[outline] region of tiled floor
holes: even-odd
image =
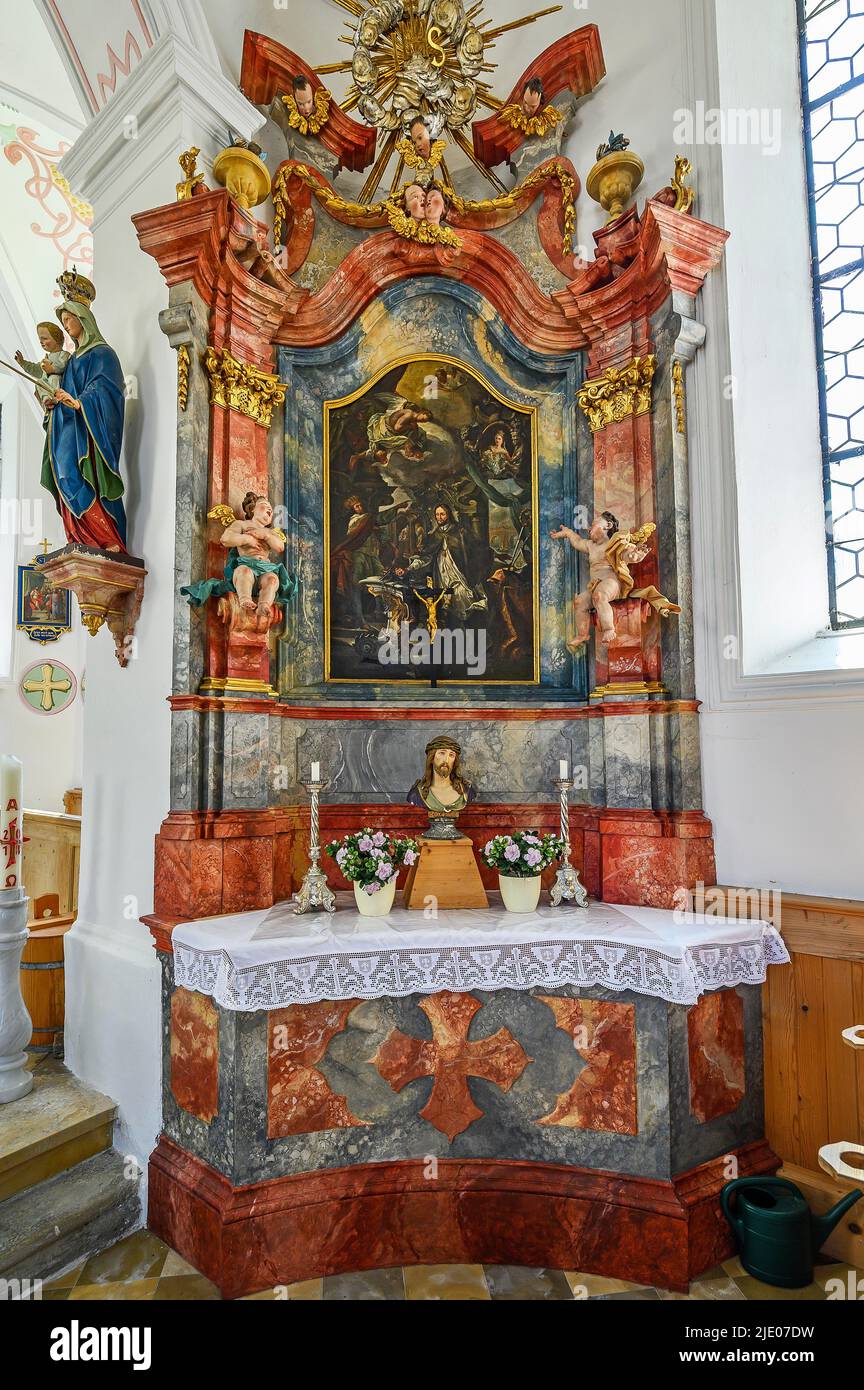
[[[815,1283],[799,1291],[783,1291],[763,1284],[747,1275],[736,1258],[708,1272],[692,1285],[688,1296],[592,1275],[508,1266],[423,1266],[362,1272],[317,1279],[252,1295],[256,1300],[327,1301],[420,1301],[631,1300],[716,1300],[721,1301],[827,1299],[827,1280],[840,1278],[846,1286],[848,1266],[825,1262],[817,1268]],[[218,1300],[217,1288],[150,1232],[140,1231],[87,1261],[68,1274],[45,1285],[42,1298],[56,1300]]]

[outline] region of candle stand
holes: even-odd
[[[310,866],[306,874],[300,891],[295,895],[293,911],[298,915],[318,911],[334,912],[336,900],[327,883],[326,877],[319,864],[321,850],[319,842],[319,794],[330,784],[325,780],[314,780],[303,784],[311,799],[311,831],[309,852]]]
[[[588,908],[588,893],[579,878],[578,872],[570,863],[571,850],[569,828],[569,792],[574,784],[572,780],[560,778],[554,781],[559,790],[561,814],[560,825],[560,835],[565,845],[564,858],[556,876],[556,880],[551,891],[551,902],[553,906],[559,906],[563,903],[573,903],[580,908]]]

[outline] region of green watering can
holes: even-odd
[[[735,1234],[741,1263],[750,1275],[767,1284],[782,1288],[801,1288],[813,1282],[813,1259],[844,1214],[864,1197],[864,1192],[856,1188],[822,1216],[813,1216],[801,1191],[788,1180],[771,1177],[750,1177],[731,1181],[720,1191],[722,1209]],[[736,1199],[734,1210],[730,1204],[733,1195]]]

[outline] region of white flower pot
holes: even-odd
[[[361,915],[368,917],[385,917],[393,910],[397,881],[396,876],[378,892],[370,896],[359,883],[354,883],[354,891],[357,908]]]
[[[509,912],[520,913],[530,913],[536,911],[540,898],[542,879],[540,875],[532,877],[513,877],[499,873],[499,882],[500,890],[505,907]]]

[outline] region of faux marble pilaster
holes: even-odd
[[[176,355],[183,348],[188,355],[188,392],[185,410],[179,398],[179,359],[178,370],[176,506],[175,529],[175,571],[173,691],[176,695],[198,691],[204,673],[205,624],[201,616],[193,611],[179,590],[206,575],[207,567],[210,408],[208,382],[200,363],[207,344],[208,316],[206,306],[190,281],[172,287],[169,292],[169,307],[160,314],[159,323]]]
[[[686,365],[693,360],[707,333],[703,325],[695,321],[695,303],[679,292],[671,296],[652,321],[658,364],[654,385],[655,399],[654,428],[655,450],[655,480],[661,591],[681,605],[681,614],[661,623],[663,682],[673,699],[695,699],[694,641],[690,509],[690,490],[686,406]],[[679,361],[683,369],[683,432],[679,423],[673,367]]]

